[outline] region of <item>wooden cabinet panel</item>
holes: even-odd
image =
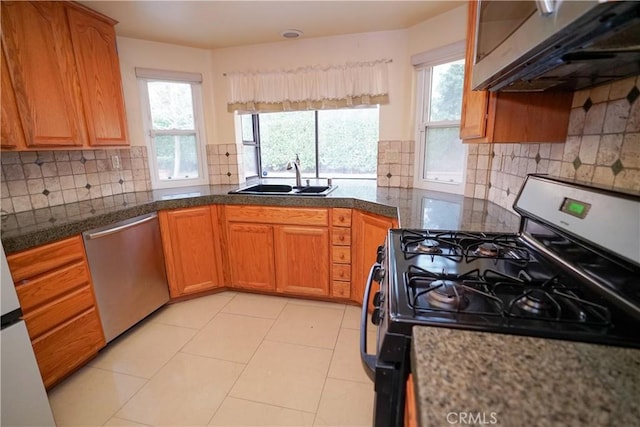
[[[26,144],[24,134],[20,120],[14,91],[10,76],[4,50],[4,44],[2,44],[2,50],[0,59],[1,65],[1,77],[0,90],[1,110],[0,133],[0,148],[15,149],[25,148]]]
[[[351,266],[348,264],[334,264],[333,267],[332,279],[336,281],[345,281],[349,282],[351,278]]]
[[[107,22],[83,11],[78,10],[73,7],[68,7],[67,12],[73,49],[78,69],[82,98],[86,115],[89,144],[93,146],[103,146],[128,145],[127,128],[119,62],[116,50],[116,40],[113,22]]]
[[[404,412],[404,427],[418,427],[416,399],[414,383],[412,374],[409,374],[406,385],[405,411]]]
[[[397,221],[391,218],[368,214],[358,211],[354,211],[352,229],[354,239],[353,248],[352,293],[352,298],[359,302],[363,299],[366,283],[371,266],[376,262],[377,248],[384,243],[389,229],[397,226]],[[369,307],[372,308],[371,301],[377,289],[375,282],[371,293]]]
[[[269,225],[236,223],[228,223],[227,228],[228,253],[232,285],[236,287],[272,291],[276,289],[273,227]]]
[[[228,221],[237,222],[246,222],[268,224],[304,225],[317,226],[329,226],[329,216],[327,208],[285,208],[279,207],[243,205],[243,206],[230,205],[226,207],[226,216]]]
[[[64,2],[13,2],[3,1],[1,5],[2,9],[2,40],[6,51],[8,67],[16,96],[18,109],[27,146],[36,148],[81,146],[86,140],[86,127],[81,103],[80,88],[65,12]]]
[[[275,226],[277,288],[279,292],[325,296],[329,295],[329,232],[327,228],[315,227],[283,226]]]
[[[348,299],[351,297],[350,292],[351,287],[350,286],[350,282],[332,281],[332,285],[331,296],[340,298],[344,298]]]
[[[351,245],[351,228],[332,228],[332,244],[339,246],[347,246]]]
[[[35,354],[45,387],[49,388],[79,367],[96,354],[104,345],[104,337],[96,310],[92,308],[40,337],[32,342]]]
[[[75,237],[9,255],[7,259],[16,287],[19,300],[45,386],[50,387],[72,372],[106,344],[96,305],[92,282],[81,236]]]
[[[223,284],[219,243],[219,234],[215,212],[215,207],[204,206],[160,212],[159,217],[168,278],[171,297],[177,297],[213,289]]]
[[[351,209],[341,208],[332,208],[332,225],[338,227],[351,227]]]
[[[461,118],[460,136],[463,141],[471,143],[565,142],[568,130],[569,118],[573,93],[569,92],[501,92],[473,91],[471,85],[474,59],[478,2],[469,0],[467,27],[467,43],[465,61],[465,78],[463,88],[463,98]]]

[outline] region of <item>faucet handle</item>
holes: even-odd
[[[300,159],[298,153],[296,153],[295,163],[296,162],[299,166],[301,162],[300,163]]]

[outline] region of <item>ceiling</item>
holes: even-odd
[[[420,1],[380,0],[336,1],[332,0],[314,1],[308,0],[286,1],[143,1],[81,1],[79,2],[118,21],[116,28],[117,35],[128,37],[209,49],[273,42],[285,40],[280,34],[287,29],[303,30],[303,38],[310,38],[368,32],[394,30],[407,28],[466,3],[466,1]]]

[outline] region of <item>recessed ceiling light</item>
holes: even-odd
[[[303,32],[299,30],[295,29],[288,29],[281,32],[281,36],[288,39],[292,39],[297,38],[303,35]]]

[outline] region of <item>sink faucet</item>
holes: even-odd
[[[296,158],[295,161],[289,161],[286,166],[286,170],[290,170],[295,167],[296,181],[296,187],[300,187],[302,186],[301,177],[300,164],[300,160],[298,154],[296,154]]]

